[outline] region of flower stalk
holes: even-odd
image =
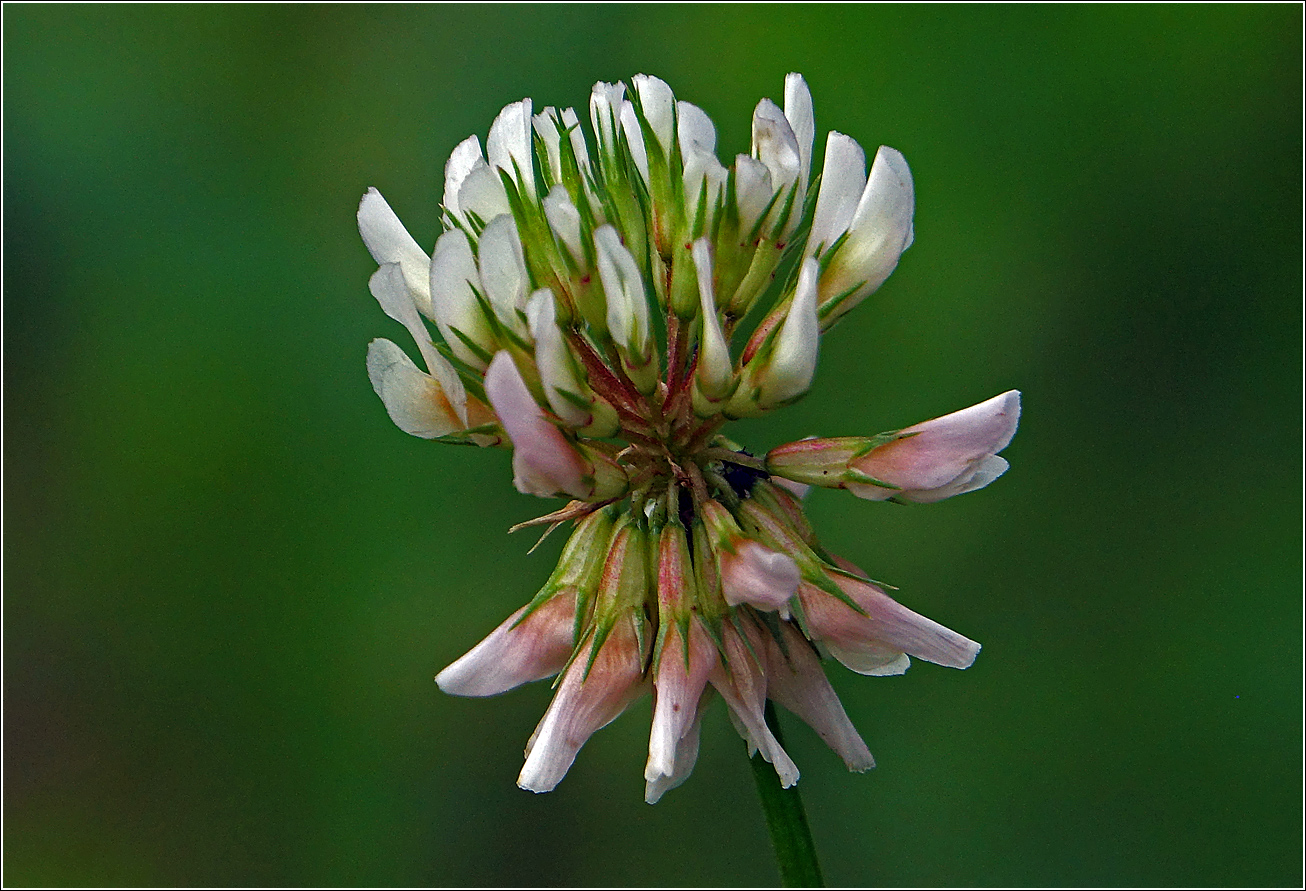
[[[782,788],[776,775],[758,753],[749,759],[781,878],[786,887],[824,887],[824,882],[802,799],[798,787]],[[765,713],[766,722],[778,739],[782,739],[774,706],[768,702]]]

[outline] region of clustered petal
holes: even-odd
[[[556,676],[554,698],[527,745],[519,786],[541,793],[560,783],[588,738],[648,691],[654,700],[645,783],[650,804],[687,779],[697,758],[703,715],[718,696],[741,737],[791,787],[800,773],[765,718],[771,699],[807,723],[854,772],[875,764],[824,673],[827,656],[864,675],[901,675],[914,658],[966,669],[980,645],[907,608],[854,564],[822,548],[800,501],[811,487],[841,488],[864,500],[930,503],[984,487],[1009,468],[1002,456],[1020,420],[1020,395],[1015,389],[961,411],[888,433],[800,440],[755,457],[720,434],[725,422],[762,415],[800,399],[813,385],[822,333],[884,283],[914,239],[912,174],[899,151],[881,145],[868,172],[863,147],[841,132],[828,133],[819,178],[813,176],[816,129],[811,93],[801,75],[789,74],[781,104],[762,98],[753,111],[750,151],[722,163],[712,119],[652,75],[592,88],[588,109],[592,142],[574,108],[535,108],[529,97],[505,106],[482,141],[474,134],[455,147],[445,167],[441,230],[428,256],[377,190],[369,188],[358,208],[359,233],[378,267],[368,286],[385,313],[407,329],[423,365],[390,340],[372,340],[366,356],[369,379],[395,425],[416,437],[510,449],[514,486],[525,494],[569,499],[566,506],[529,523],[575,524],[555,570],[536,596],[435,678],[442,691],[463,696],[495,696],[522,684]]]

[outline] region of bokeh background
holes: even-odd
[[[537,590],[562,543],[504,534],[543,505],[511,489],[508,454],[435,445],[398,432],[368,385],[363,358],[371,337],[405,338],[366,292],[373,265],[355,231],[354,208],[367,186],[379,187],[424,247],[435,240],[444,159],[512,100],[584,107],[592,83],[654,72],[717,121],[722,158],[747,149],[751,108],[801,70],[815,94],[819,156],[829,128],[903,150],[917,179],[916,242],[886,286],[825,339],[816,388],[794,409],[733,429],[748,446],[900,427],[1020,387],[1025,409],[1007,477],[983,492],[931,507],[876,505],[824,490],[809,498],[824,543],[900,587],[905,603],[985,644],[975,667],[960,673],[919,662],[904,678],[860,678],[832,664],[830,677],[880,765],[852,776],[804,725],[785,723],[829,882],[858,885],[1298,885],[1302,879],[1302,11],[1296,6],[999,7],[713,6],[71,6],[4,8],[4,882],[8,885],[768,885],[778,881],[740,740],[716,705],[693,778],[653,808],[642,803],[648,700],[591,739],[558,791],[538,797],[514,788],[523,746],[550,697],[542,683],[484,702],[443,696],[431,678]]]

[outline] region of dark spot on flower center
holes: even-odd
[[[769,479],[770,475],[764,471],[726,461],[722,461],[722,475],[737,496],[742,499],[750,497],[754,487],[759,480]]]

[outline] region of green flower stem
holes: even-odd
[[[797,785],[784,790],[775,769],[757,753],[752,756],[751,764],[782,879],[786,887],[823,887],[824,883],[807,819]],[[779,742],[783,743],[773,703],[768,700],[765,709],[766,723]]]

